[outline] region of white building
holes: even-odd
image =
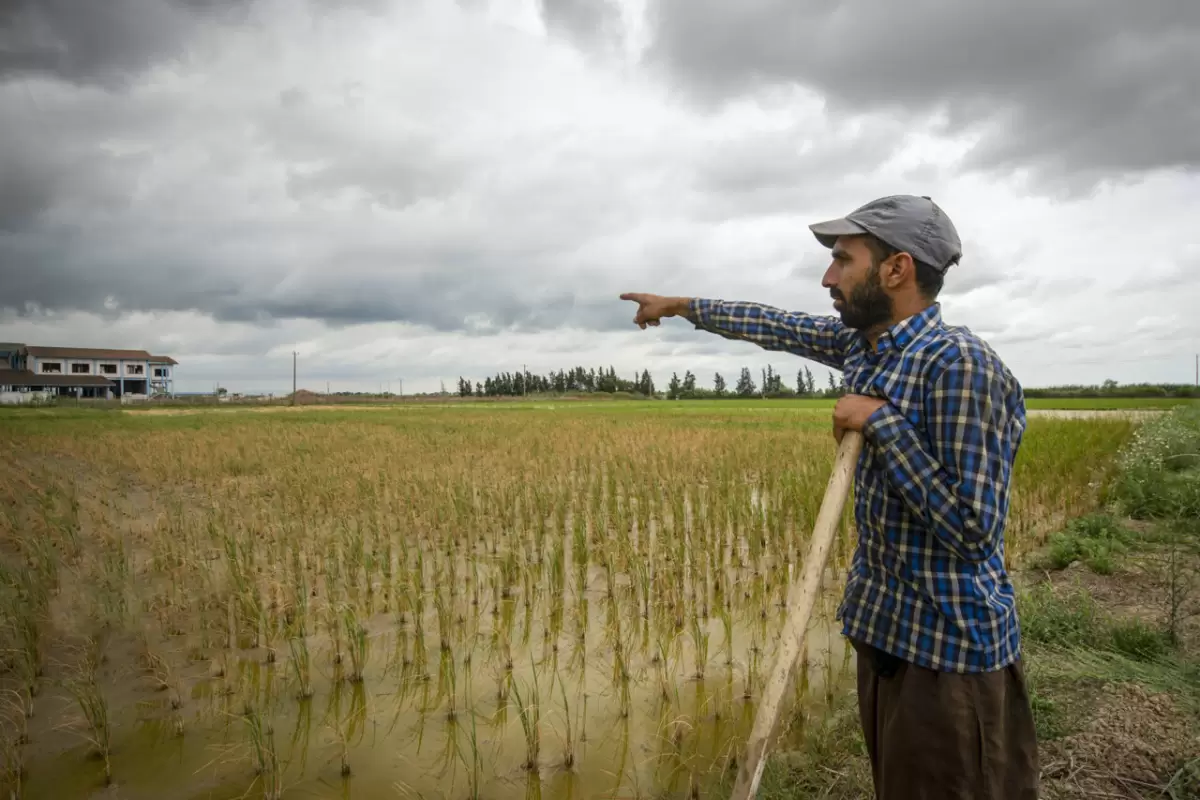
[[[173,368],[178,364],[172,357],[152,355],[145,350],[118,350],[91,348],[30,346],[19,344],[0,344],[0,366],[8,366],[0,371],[0,392],[43,391],[55,394],[89,398],[120,398],[139,399],[174,396]]]

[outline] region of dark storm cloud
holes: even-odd
[[[137,155],[117,155],[71,139],[72,135],[56,130],[49,119],[40,119],[34,125],[0,102],[0,130],[5,131],[0,143],[0,233],[13,233],[35,223],[39,217],[61,202],[107,208],[110,212],[127,206],[133,189],[124,176],[138,159]]]
[[[646,57],[649,64],[667,67],[696,99],[720,101],[767,84],[798,82],[824,95],[834,113],[884,111],[922,119],[943,114],[948,132],[978,130],[983,139],[968,157],[969,166],[1001,171],[1030,166],[1045,180],[1078,189],[1110,175],[1135,174],[1159,168],[1200,168],[1200,5],[1193,0],[1166,0],[1146,4],[1112,0],[1017,0],[1001,3],[855,1],[835,4],[816,0],[652,0],[650,12],[656,37]]]
[[[212,21],[243,22],[245,11],[254,0],[7,0],[0,8],[0,79],[29,75],[47,75],[80,84],[92,84],[110,87],[126,84],[130,78],[165,60],[186,55],[188,42],[200,26]]]
[[[381,322],[407,322],[444,332],[463,331],[474,334],[549,330],[565,326],[611,330],[629,322],[614,289],[604,299],[578,286],[577,272],[554,270],[555,254],[538,253],[534,243],[526,253],[492,254],[483,243],[441,244],[435,241],[399,240],[371,247],[352,244],[313,249],[294,231],[264,227],[251,242],[248,261],[234,250],[205,246],[205,237],[233,243],[250,230],[246,228],[228,227],[215,231],[143,233],[134,244],[135,231],[119,226],[105,233],[72,234],[64,229],[43,226],[0,237],[0,317],[38,316],[47,309],[59,312],[81,311],[110,316],[129,311],[199,311],[219,321],[266,325],[281,319],[317,320],[334,327]],[[276,234],[297,244],[289,254],[275,256],[264,244]]]

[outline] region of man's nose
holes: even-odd
[[[837,286],[835,264],[831,263],[822,277],[822,286],[827,289],[831,289]]]

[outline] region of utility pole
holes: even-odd
[[[293,350],[293,389],[291,401],[291,405],[295,406],[296,402],[297,380],[296,382],[297,370],[297,352]]]
[[[523,392],[523,396],[527,396],[527,385],[528,377],[527,366],[523,363],[522,384]]]
[[[403,388],[403,379],[398,377],[399,387],[399,398],[402,403],[404,395]]]

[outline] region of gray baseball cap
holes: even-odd
[[[955,226],[942,209],[927,196],[893,195],[874,200],[856,209],[844,217],[810,225],[810,229],[823,246],[831,249],[839,236],[850,236],[870,233],[893,247],[910,254],[914,259],[942,272],[958,262],[962,254],[962,246]]]

